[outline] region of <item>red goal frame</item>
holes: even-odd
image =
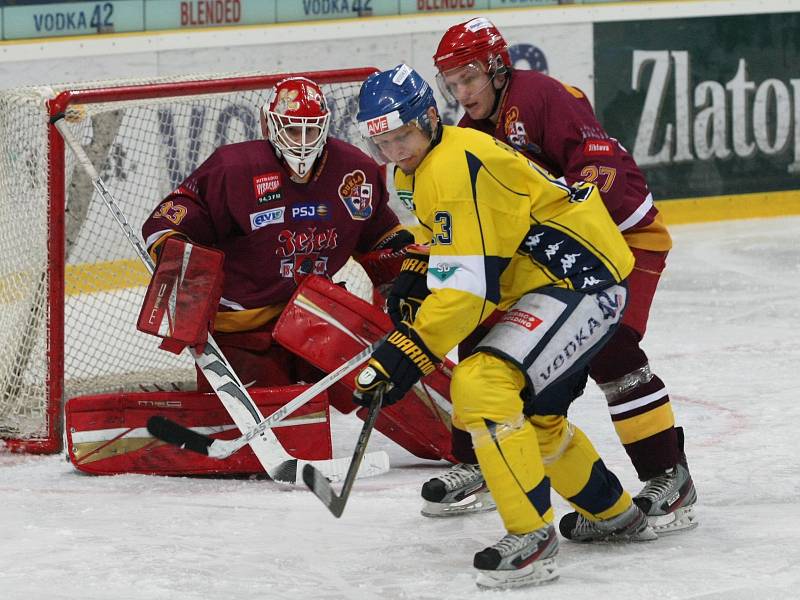
[[[65,112],[69,106],[108,102],[118,102],[265,89],[273,86],[280,80],[290,76],[304,76],[321,84],[344,83],[362,81],[379,70],[373,67],[247,76],[213,79],[113,86],[81,90],[80,84],[61,92],[47,103],[47,112],[50,118],[47,135],[48,179],[48,228],[47,247],[49,270],[47,295],[49,306],[47,321],[48,335],[46,353],[48,363],[46,381],[46,408],[47,428],[46,437],[39,439],[5,439],[6,448],[13,452],[43,454],[59,452],[62,448],[65,354],[65,259],[66,233],[64,212],[66,204],[66,161],[64,141],[53,123],[55,117]]]

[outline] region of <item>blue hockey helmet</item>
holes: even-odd
[[[431,87],[420,74],[406,64],[401,64],[392,69],[371,75],[361,86],[356,120],[362,137],[367,140],[374,157],[381,162],[387,162],[385,157],[369,139],[413,122],[431,139],[434,133],[432,124],[427,112],[430,107],[436,108],[436,102]]]

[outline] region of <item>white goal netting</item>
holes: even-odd
[[[88,114],[73,130],[136,232],[151,210],[219,145],[261,137],[259,112],[278,76],[235,76],[201,76],[165,80],[101,82],[72,87],[18,89],[0,93],[0,399],[0,436],[21,446],[43,443],[46,450],[56,450],[61,438],[57,426],[63,399],[78,395],[114,391],[182,388],[194,383],[193,363],[188,355],[179,357],[157,350],[158,340],[135,330],[135,322],[149,277],[86,175],[68,152],[53,152],[61,140],[52,141],[53,128],[49,124],[48,102],[67,89]],[[331,135],[360,145],[360,139],[350,117],[360,84],[368,69],[307,74],[321,84],[333,112]],[[351,262],[336,279],[348,278],[348,288],[367,298],[372,291],[361,268]]]

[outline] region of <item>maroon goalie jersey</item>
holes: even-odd
[[[172,231],[181,232],[194,242],[220,249],[225,253],[225,278],[220,309],[237,312],[242,317],[221,330],[242,330],[269,320],[292,295],[303,276],[311,273],[330,277],[344,266],[350,256],[368,252],[399,226],[398,217],[388,208],[388,195],[381,167],[355,146],[330,138],[317,162],[313,177],[306,185],[293,182],[268,141],[262,140],[244,142],[220,147],[173,192],[164,199],[144,223],[142,230],[147,247],[151,248]]]
[[[631,246],[649,250],[663,251],[671,249],[671,239],[655,206],[644,176],[627,150],[607,134],[597,120],[590,103],[582,91],[536,71],[514,70],[504,96],[496,127],[489,119],[475,121],[465,114],[458,125],[481,130],[510,145],[544,168],[557,178],[563,177],[569,185],[577,181],[590,181],[597,185],[610,214]]]

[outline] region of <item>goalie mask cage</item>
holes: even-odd
[[[49,118],[79,104],[85,117],[70,126],[137,233],[148,213],[219,145],[261,138],[259,110],[267,100],[271,87],[289,74],[231,76],[207,76],[107,82],[43,88],[27,88],[0,92],[0,253],[4,258],[0,267],[0,444],[13,451],[47,453],[61,450],[63,400],[80,395],[118,391],[180,389],[194,386],[194,363],[188,353],[177,356],[158,350],[159,339],[137,332],[135,325],[149,275],[90,182],[65,145]],[[332,112],[330,135],[361,146],[361,140],[351,118],[360,84],[375,68],[299,73],[321,84]],[[352,261],[334,279],[347,279],[349,289],[368,299],[372,289],[363,271]]]

